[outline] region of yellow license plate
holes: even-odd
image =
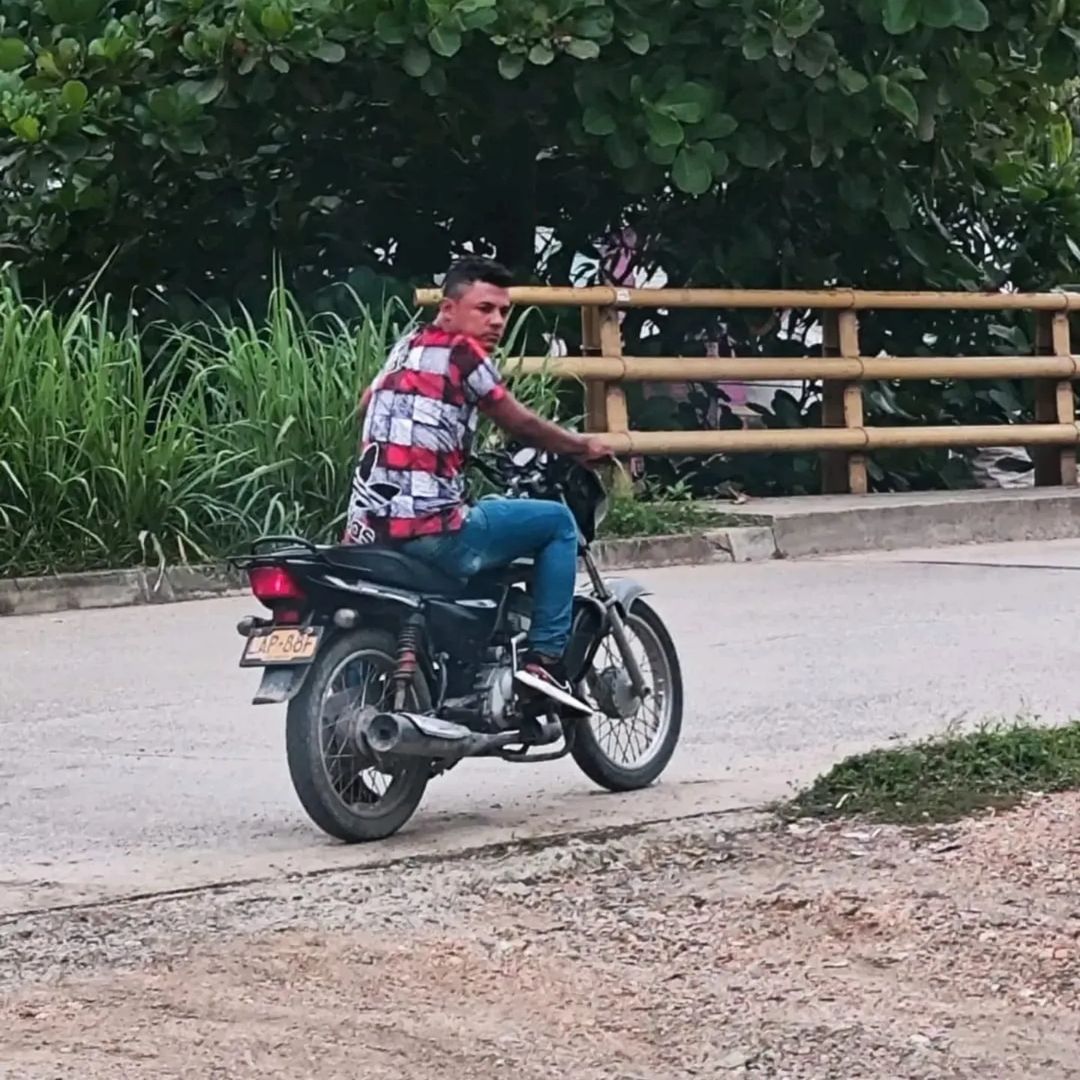
[[[315,655],[322,633],[322,627],[294,628],[267,627],[252,631],[244,648],[240,663],[240,667],[309,664]]]

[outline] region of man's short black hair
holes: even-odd
[[[459,259],[452,264],[446,274],[442,289],[444,296],[456,299],[470,286],[478,281],[501,288],[510,288],[512,276],[507,268],[495,260],[480,257],[470,256]]]

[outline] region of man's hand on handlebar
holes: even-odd
[[[584,465],[594,465],[612,461],[616,458],[614,452],[605,440],[599,436],[584,436],[582,449],[577,456]]]

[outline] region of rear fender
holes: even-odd
[[[288,702],[300,691],[307,677],[312,665],[294,666],[277,666],[264,668],[259,687],[252,704],[279,704]]]

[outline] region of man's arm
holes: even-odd
[[[581,435],[567,430],[543,418],[519,402],[507,389],[495,401],[480,404],[483,412],[504,431],[522,443],[556,454],[577,456],[586,461],[601,461],[613,457],[611,449],[602,437]]]

